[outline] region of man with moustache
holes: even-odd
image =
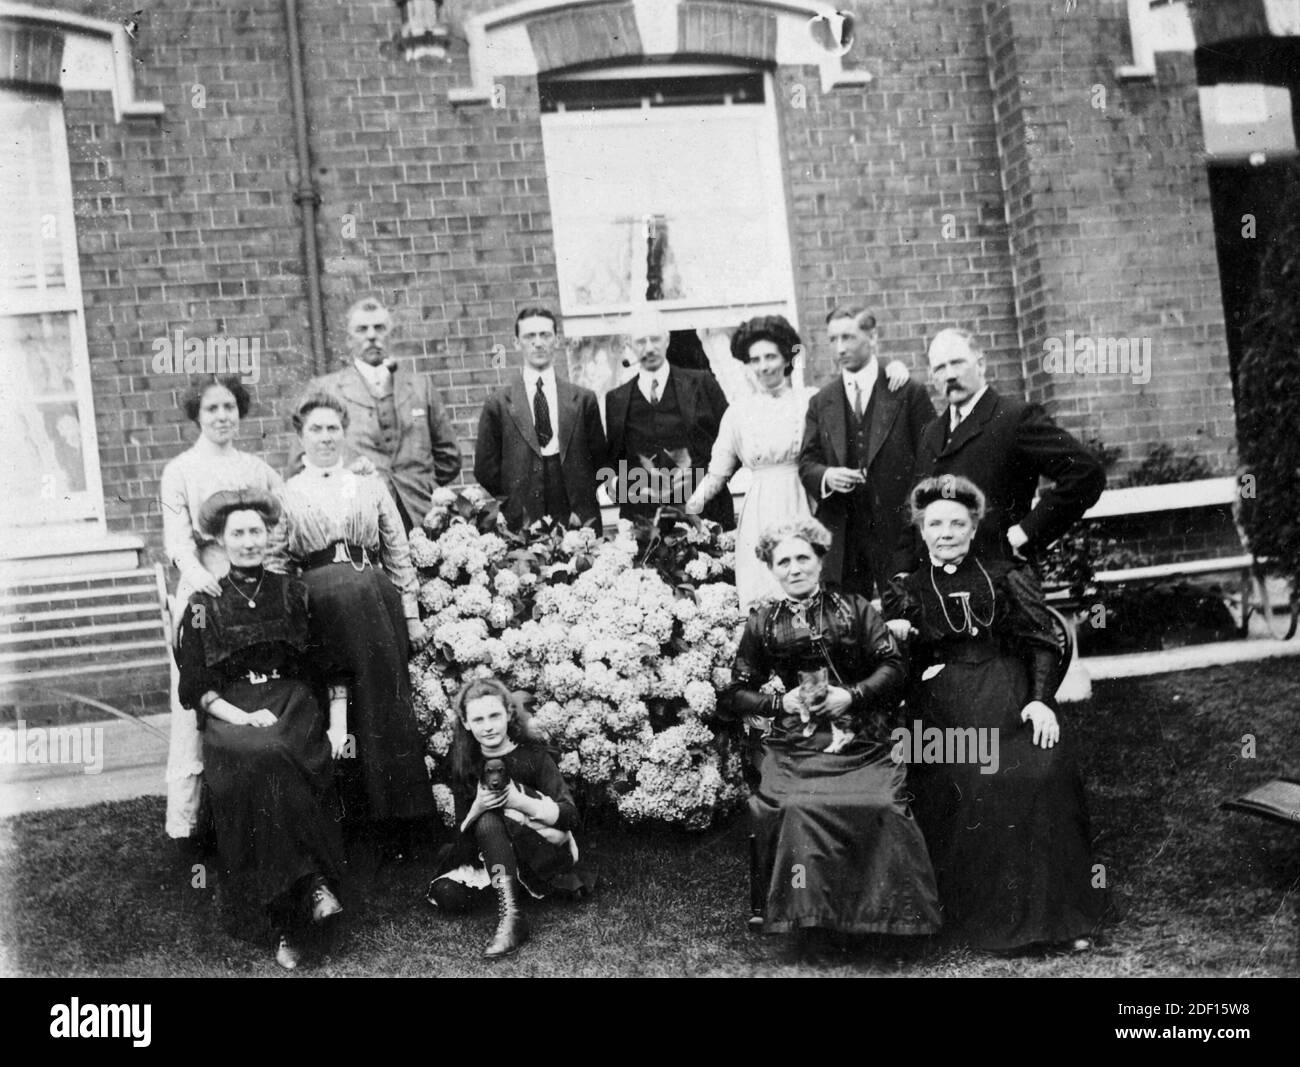
[[[605,465],[606,441],[595,393],[557,378],[553,365],[558,342],[557,319],[550,309],[526,306],[518,313],[515,325],[516,347],[522,358],[521,372],[487,399],[479,420],[474,468],[475,479],[489,492],[503,500],[502,512],[510,528],[518,530],[547,516],[566,524],[572,516],[600,528],[600,508],[597,499],[597,472]]]
[[[799,461],[800,479],[817,507],[817,518],[832,532],[832,545],[824,560],[823,577],[827,583],[838,583],[842,590],[870,598],[888,584],[890,556],[905,524],[904,508],[922,432],[936,417],[924,386],[909,380],[906,367],[895,360],[887,369],[879,365],[876,318],[862,306],[840,306],[826,316],[828,339],[840,365],[840,374],[810,399]]]
[[[670,334],[657,311],[649,307],[634,314],[628,328],[627,342],[638,362],[638,375],[607,393],[604,401],[609,463],[618,473],[610,486],[611,498],[619,504],[621,517],[634,520],[652,519],[660,503],[683,507],[696,486],[705,476],[727,400],[711,372],[670,365],[667,361]],[[702,517],[718,523],[725,529],[735,528],[735,514],[730,492],[720,492],[703,507]],[[645,480],[623,478],[622,472],[641,468],[648,472]]]
[[[1075,438],[1055,424],[1039,405],[1004,396],[986,384],[985,356],[973,334],[963,329],[947,328],[936,335],[927,351],[932,382],[947,403],[946,411],[923,434],[910,485],[930,476],[962,475],[983,489],[988,507],[977,531],[972,550],[983,557],[1023,559],[1039,555],[1098,501],[1105,486],[1105,471],[1096,457]],[[890,570],[898,576],[910,573],[923,559],[923,547],[914,527],[907,526],[900,537]],[[1036,506],[1032,502],[1041,476],[1055,483],[1042,491]]]
[[[349,410],[345,462],[359,455],[370,461],[388,482],[407,531],[425,519],[435,486],[448,485],[461,471],[461,457],[452,427],[430,377],[397,372],[397,360],[384,354],[390,326],[390,313],[380,301],[368,296],[354,303],[347,312],[348,364],[336,372],[312,380],[307,392],[324,391],[337,396]],[[296,445],[290,459],[289,476],[302,470],[302,445]]]

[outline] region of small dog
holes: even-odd
[[[483,784],[488,790],[499,791],[506,789],[509,785],[511,780],[507,771],[504,760],[500,758],[491,758],[485,761],[481,779]]]
[[[556,845],[567,845],[576,856],[576,844],[570,831],[562,831],[530,818],[514,808],[504,808],[500,810],[504,817],[520,823],[532,829],[549,842]],[[495,791],[503,791],[513,784],[503,758],[490,758],[485,761],[480,780],[485,788]],[[530,786],[513,783],[522,793],[533,798],[540,798],[541,794]]]
[[[809,738],[816,730],[816,718],[825,717],[824,708],[829,689],[828,672],[826,666],[811,670],[799,670],[799,682],[800,718],[805,724],[802,735]],[[855,732],[852,727],[852,712],[848,710],[830,718],[832,737],[831,743],[822,750],[828,753],[839,753],[855,738]]]

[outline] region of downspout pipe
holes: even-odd
[[[321,198],[315,184],[309,137],[300,27],[300,9],[297,0],[284,0],[283,7],[287,35],[290,70],[290,90],[295,139],[298,180],[293,196],[294,201],[301,209],[302,246],[308,305],[308,329],[313,376],[326,373],[325,330],[316,221]]]

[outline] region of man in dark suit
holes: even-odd
[[[553,366],[558,340],[556,315],[542,307],[526,307],[520,311],[515,322],[516,347],[523,357],[521,373],[489,397],[480,416],[474,466],[475,479],[489,492],[503,500],[502,512],[511,528],[520,529],[546,516],[567,523],[572,516],[600,528],[600,509],[596,494],[599,470],[605,465],[606,441],[594,392],[557,378]]]
[[[453,482],[461,470],[461,458],[455,435],[431,378],[397,371],[397,361],[384,353],[390,327],[390,312],[375,298],[363,298],[349,308],[347,338],[349,361],[340,371],[311,380],[308,392],[324,391],[340,398],[348,411],[345,460],[364,455],[387,480],[407,530],[422,521],[429,509],[433,488]],[[302,469],[302,448],[296,443],[288,467],[291,476]]]
[[[605,426],[607,431],[611,498],[619,505],[621,517],[632,519],[652,518],[660,504],[684,505],[706,472],[727,400],[711,372],[670,365],[667,361],[670,333],[654,310],[638,312],[629,325],[628,343],[638,363],[638,376],[610,391],[605,398]],[[735,526],[734,508],[729,491],[716,494],[702,510],[702,516],[730,529]]]
[[[843,590],[870,597],[888,581],[890,558],[905,521],[904,508],[919,442],[925,427],[934,421],[935,413],[924,386],[907,380],[895,391],[877,357],[878,339],[875,317],[868,309],[856,306],[835,308],[827,317],[828,340],[840,363],[841,374],[821,388],[809,402],[799,463],[800,478],[817,507],[817,517],[832,532],[832,545],[823,564],[823,579],[829,583],[838,583]]]
[[[1000,395],[985,383],[985,357],[973,335],[963,329],[940,330],[928,348],[932,382],[948,403],[947,409],[922,437],[911,484],[929,476],[962,475],[984,490],[987,510],[976,533],[973,550],[987,558],[1025,558],[1038,555],[1070,527],[1097,501],[1105,487],[1105,472],[1098,459],[1075,438],[1055,424],[1039,405]],[[901,537],[890,570],[895,574],[909,573],[924,557],[921,539],[909,525]],[[1055,483],[1043,490],[1035,507],[1032,502],[1041,476]]]

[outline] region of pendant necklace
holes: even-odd
[[[793,600],[789,601],[793,617],[793,623],[796,629],[805,629],[812,632],[813,628],[807,619],[807,612],[816,600],[817,613],[820,622],[824,628],[824,606],[821,602],[820,589],[810,597],[797,601]]]
[[[961,626],[954,625],[947,608],[944,596],[940,592],[935,581],[933,565],[930,573],[931,583],[942,610],[947,625],[953,633],[967,633],[973,637],[978,636],[982,627],[988,627],[993,620],[996,604],[996,597],[991,580],[980,562],[976,559],[976,564],[984,575],[990,594],[990,612],[987,620],[980,619],[974,615],[970,603],[971,593],[967,591],[948,594],[951,598],[958,600],[962,611]]]
[[[260,589],[265,576],[265,570],[260,578],[259,578],[256,589],[251,597],[240,590],[230,578],[229,571],[227,574],[227,580],[231,587],[247,604],[250,609],[255,609],[256,605],[255,597],[260,593]]]

